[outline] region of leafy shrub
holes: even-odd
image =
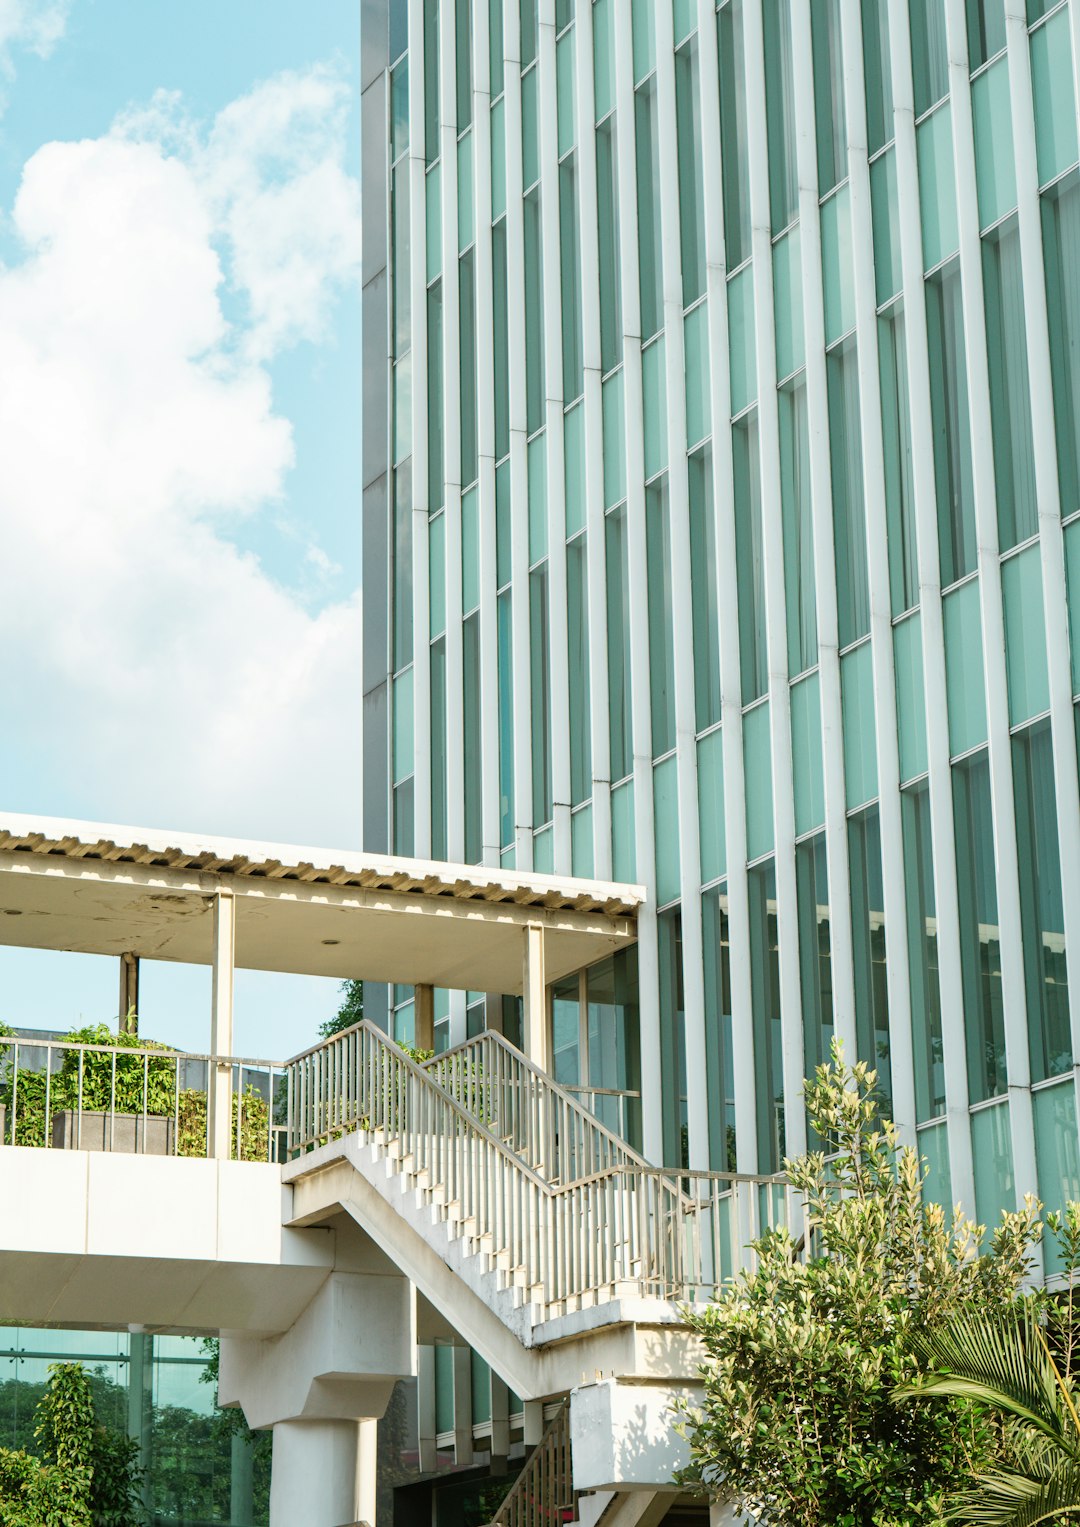
[[[266,1161],[269,1123],[269,1104],[253,1087],[246,1087],[242,1096],[233,1091],[232,1098],[231,1143],[230,1152],[232,1159],[237,1159],[237,1133],[238,1109],[240,1116],[240,1146],[239,1159],[247,1161]],[[207,1153],[207,1093],[189,1088],[181,1092],[179,1100],[179,1127],[177,1153],[182,1156],[205,1157]]]

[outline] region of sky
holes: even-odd
[[[0,0],[0,802],[2,810],[323,846],[360,847],[360,381],[359,4],[340,0]],[[119,976],[112,960],[0,950],[0,1021],[53,1028],[115,1016]],[[281,1058],[307,1045],[339,999],[335,982],[237,973],[237,1050],[255,1058]],[[209,972],[143,962],[140,1031],[198,1050],[208,1044]]]

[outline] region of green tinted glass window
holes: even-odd
[[[686,314],[684,320],[684,365],[687,443],[692,448],[711,433],[711,380],[709,366],[708,304],[702,301]]]
[[[1015,162],[1013,150],[1011,109],[1007,59],[1003,56],[981,74],[972,84],[972,104],[975,138],[977,187],[980,225],[985,227],[1001,218],[1017,205]]]
[[[743,720],[743,740],[748,858],[755,859],[772,850],[774,842],[770,716],[769,702],[765,701],[746,711]]]
[[[507,590],[497,598],[497,652],[500,818],[500,838],[502,848],[513,844],[515,823],[513,745],[514,692],[513,671],[512,594]]]
[[[816,670],[791,686],[791,723],[795,818],[796,834],[806,833],[822,825],[825,817],[820,689],[820,674]]]
[[[412,521],[413,517],[412,490],[412,464],[410,460],[396,467],[393,475],[394,509],[393,542],[393,664],[395,673],[413,660],[413,635]]]
[[[653,756],[657,758],[675,746],[675,693],[671,556],[671,531],[668,487],[666,477],[662,477],[646,488],[646,538],[652,746]]]
[[[459,359],[460,381],[460,483],[466,487],[476,480],[478,472],[477,357],[475,256],[471,249],[459,262]]]
[[[584,404],[580,401],[564,413],[564,477],[566,528],[567,538],[584,528],[586,520],[585,487]]]
[[[919,600],[915,507],[913,497],[913,466],[904,310],[897,304],[878,320],[878,339],[887,532],[892,614],[898,615],[915,606]]]
[[[603,372],[607,373],[622,360],[621,278],[618,219],[615,118],[611,116],[601,123],[596,132],[596,153],[601,362]]]
[[[427,171],[425,182],[425,214],[426,278],[429,283],[440,274],[442,269],[442,165],[440,160]]]
[[[937,941],[937,927],[929,789],[925,779],[902,792],[901,799],[911,995],[917,1119],[921,1122],[942,1114],[946,1108]]]
[[[868,142],[869,153],[873,154],[894,137],[888,0],[862,0],[862,23]]]
[[[719,663],[719,621],[716,536],[711,453],[707,447],[688,459],[688,485],[691,549],[691,575],[696,727],[701,732],[720,720],[721,694]]]
[[[491,108],[491,183],[492,216],[493,220],[499,218],[506,210],[506,152],[505,99],[500,97]]]
[[[1004,0],[966,0],[969,65],[973,71],[1004,49],[1006,42]]]
[[[412,775],[415,767],[414,722],[414,669],[410,667],[393,679],[392,698],[393,728],[392,749],[393,776],[395,783]]]
[[[472,0],[455,0],[456,125],[459,133],[469,126],[472,120],[472,64],[471,45],[473,32],[472,23]]]
[[[777,376],[781,381],[790,376],[805,363],[805,340],[803,310],[800,230],[797,223],[782,237],[774,242],[773,250],[774,318],[775,324]]]
[[[865,641],[841,657],[841,676],[846,802],[849,809],[863,805],[877,795],[878,787],[874,699],[874,679],[871,644]]]
[[[680,892],[680,862],[677,759],[672,755],[655,765],[653,772],[653,799],[656,882],[656,902],[661,905],[678,899]]]
[[[506,230],[505,216],[492,227],[492,320],[494,383],[494,444],[496,461],[501,461],[509,453],[509,391],[508,286]]]
[[[848,828],[857,1048],[859,1058],[867,1061],[877,1068],[878,1086],[886,1113],[891,1112],[891,1055],[886,970],[886,936],[884,922],[879,810],[875,805],[848,819]]]
[[[527,430],[530,434],[543,426],[545,403],[542,262],[542,238],[540,194],[537,188],[524,199],[524,260]]]
[[[426,161],[429,165],[438,157],[440,150],[438,127],[439,115],[439,0],[423,0],[424,115],[424,144]]]
[[[764,0],[762,21],[764,34],[770,204],[773,233],[779,232],[794,218],[798,209],[798,181],[795,150],[793,66],[790,0]]]
[[[1033,1081],[1040,1081],[1072,1070],[1073,1058],[1070,1026],[1060,854],[1060,836],[1057,818],[1051,729],[1049,719],[1013,736],[1012,745],[1020,893],[1029,1038]]]
[[[910,19],[912,62],[916,114],[920,115],[948,93],[948,58],[945,13],[945,0],[911,0]]]
[[[1034,103],[1039,180],[1044,184],[1075,164],[1078,156],[1076,99],[1070,27],[1070,7],[1062,7],[1031,35],[1032,92]]]
[[[805,374],[801,373],[794,381],[781,389],[778,396],[779,416],[781,488],[788,657],[788,668],[791,675],[802,673],[816,664],[818,655],[808,417]]]
[[[750,930],[752,1015],[754,1034],[755,1093],[757,1105],[757,1170],[764,1173],[777,1172],[785,1154],[782,1029],[780,1006],[778,923],[774,863],[770,860],[750,870],[748,878]]]
[[[475,485],[462,494],[461,505],[462,613],[467,615],[479,605],[479,525],[478,492]]]
[[[950,750],[955,755],[968,751],[986,741],[987,735],[979,581],[975,578],[964,583],[949,593],[943,601]]]
[[[868,632],[870,618],[857,363],[855,344],[853,338],[827,355],[828,396],[839,634],[841,647],[849,645]]]
[[[737,268],[750,254],[749,179],[746,128],[746,78],[744,48],[744,0],[729,0],[718,11],[718,26],[724,225],[726,263],[729,270]]]
[[[978,1110],[971,1116],[972,1148],[975,1171],[976,1214],[980,1222],[992,1226],[998,1224],[1004,1211],[1013,1212],[1017,1209],[1016,1189],[1009,1118],[1009,1105],[1007,1100],[992,1107]]]
[[[434,857],[445,859],[447,855],[447,709],[445,636],[432,644],[430,651],[430,772],[431,852]]]
[[[745,706],[765,693],[768,686],[762,517],[758,429],[756,415],[748,415],[732,427],[737,576],[739,588],[738,615],[742,702]]]
[[[590,661],[588,596],[587,542],[583,534],[567,544],[566,554],[570,772],[571,778],[571,804],[575,806],[590,798],[592,793],[591,729],[590,722]]]
[[[1039,545],[1031,545],[1022,552],[1004,561],[1001,568],[1004,611],[1007,679],[1010,723],[1015,726],[1027,721],[1049,709],[1050,701],[1047,656],[1047,636],[1044,607],[1040,550]]]
[[[475,239],[475,218],[473,172],[473,135],[471,130],[462,136],[457,145],[458,247],[459,252],[467,248]]]
[[[697,748],[698,795],[700,834],[700,871],[702,883],[709,883],[725,873],[726,865],[725,823],[723,801],[723,729],[715,728],[699,740]]]
[[[896,696],[901,781],[910,780],[925,772],[928,766],[925,694],[923,664],[921,614],[917,611],[895,624],[893,629]]]
[[[550,657],[547,563],[531,570],[529,578],[530,612],[530,659],[532,768],[533,776],[532,807],[533,825],[538,826],[550,820],[552,815]]]
[[[604,470],[604,492],[605,506],[609,507],[619,501],[626,493],[626,451],[623,373],[621,369],[604,380],[602,391]]]
[[[637,878],[634,809],[634,779],[626,779],[623,783],[613,787],[611,793],[612,865],[613,873],[618,880],[634,884]]]
[[[644,463],[646,478],[650,478],[667,466],[667,426],[665,344],[664,335],[660,335],[641,351],[642,374]]]
[[[685,1005],[681,924],[681,913],[676,909],[658,917],[660,1081],[663,1123],[663,1161],[668,1166],[686,1166],[688,1162],[687,1102],[685,1039]]]
[[[595,860],[593,830],[593,815],[591,805],[586,805],[573,812],[571,819],[571,845],[572,871],[575,876],[586,878],[593,878],[595,874]]]
[[[757,397],[757,382],[755,348],[755,327],[752,266],[747,265],[727,282],[729,337],[730,397],[732,413],[736,415]]]
[[[1076,1094],[1070,1081],[1036,1091],[1033,1096],[1039,1195],[1048,1211],[1063,1213],[1068,1202],[1080,1201],[1080,1136],[1077,1129]],[[1048,1276],[1065,1272],[1065,1265],[1055,1238],[1048,1234],[1043,1241],[1045,1270]]]
[[[411,232],[409,184],[410,166],[408,159],[394,169],[391,183],[392,325],[394,356],[401,356],[409,349],[411,342],[411,286],[410,282]]]
[[[987,348],[993,429],[993,446],[1000,546],[1004,550],[1032,536],[1038,528],[1024,302],[1018,224],[1014,216],[982,242]]]
[[[579,214],[576,163],[576,156],[571,155],[559,164],[560,241],[563,389],[564,401],[569,402],[581,395],[583,390],[583,349],[580,258]]]
[[[821,246],[824,292],[826,343],[830,344],[854,328],[855,321],[854,292],[854,270],[851,225],[850,190],[849,185],[843,185],[821,206]]]
[[[519,0],[519,17],[520,61],[523,69],[534,62],[537,55],[539,16],[538,0]]]
[[[462,744],[466,760],[481,757],[480,650],[480,618],[477,612],[462,623]],[[472,863],[480,862],[483,854],[481,791],[481,771],[473,766],[464,769],[464,849],[466,861]]]
[[[1080,176],[1074,173],[1042,197],[1043,239],[1057,447],[1062,515],[1067,516],[1080,509]]]
[[[429,581],[429,633],[433,638],[442,635],[446,628],[446,580],[445,545],[446,515],[441,512],[429,522],[428,551]]]
[[[594,0],[592,9],[593,27],[594,93],[595,116],[598,123],[614,107],[614,97],[615,48],[612,27],[612,16],[614,0]]]
[[[925,288],[941,580],[945,587],[975,570],[977,549],[966,361],[959,263],[955,262],[927,280]]]
[[[556,49],[557,99],[557,128],[558,152],[561,157],[576,145],[575,96],[575,30],[571,29],[559,38]]]
[[[492,99],[501,95],[504,87],[504,67],[503,0],[489,0],[489,50],[490,90]]]
[[[443,367],[443,326],[442,285],[441,280],[429,288],[427,295],[427,413],[428,435],[428,506],[429,513],[441,508],[444,502],[444,430],[443,407],[444,388]]]
[[[682,266],[683,306],[691,305],[705,291],[705,253],[701,142],[701,111],[696,38],[691,40],[676,55],[676,114],[680,208],[680,239]]]
[[[606,571],[610,756],[611,780],[617,781],[632,773],[632,757],[629,624],[630,619],[629,582],[626,536],[626,508],[621,506],[608,514],[606,522]]]
[[[736,1137],[734,1119],[734,1070],[732,1054],[732,1011],[730,965],[730,934],[726,886],[721,885],[707,892],[702,899],[703,945],[705,976],[705,1018],[709,1108],[710,1170],[735,1172],[737,1163]]]
[[[917,143],[924,269],[930,270],[955,253],[959,246],[951,113],[947,102],[934,111],[917,129]]]
[[[539,67],[535,66],[522,74],[521,83],[522,180],[523,187],[527,189],[535,183],[539,176]]]
[[[654,0],[631,0],[632,40],[633,69],[635,82],[640,81],[655,65],[655,37]]]
[[[528,553],[530,565],[544,557],[547,551],[548,515],[547,488],[547,437],[546,430],[528,442],[527,454],[528,510]]]
[[[655,76],[651,76],[635,93],[636,160],[641,336],[643,342],[659,330],[663,322],[662,261],[659,143]]]
[[[895,150],[891,149],[871,162],[870,171],[873,233],[877,300],[879,304],[885,303],[901,289],[902,277],[899,231],[899,213]]]
[[[810,11],[812,43],[818,176],[818,194],[823,195],[835,187],[847,175],[847,152],[840,0],[816,0]]]
[[[803,1029],[803,1055],[804,1075],[812,1078],[817,1067],[828,1062],[834,1033],[831,955],[831,928],[825,838],[823,833],[796,845],[796,874]]]
[[[991,795],[988,760],[985,751],[953,765],[954,821],[968,1074],[971,1102],[978,1102],[1005,1092],[1007,1085],[1005,1041]]]

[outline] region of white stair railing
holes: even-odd
[[[646,1160],[500,1034],[487,1031],[423,1063],[424,1068],[471,1112],[477,1116],[523,1160],[552,1184],[564,1184],[616,1166],[631,1164],[647,1167]]]
[[[378,1146],[444,1214],[453,1234],[470,1237],[546,1319],[575,1307],[637,1293],[674,1301],[708,1298],[725,1276],[747,1261],[742,1248],[767,1225],[796,1219],[790,1193],[777,1180],[712,1173],[669,1173],[651,1167],[586,1115],[596,1134],[584,1130],[580,1106],[553,1095],[543,1102],[541,1078],[530,1069],[523,1117],[520,1068],[510,1055],[498,1083],[515,1102],[497,1096],[487,1073],[455,1065],[443,1084],[436,1069],[419,1065],[367,1020],[291,1060],[287,1068],[290,1154],[297,1155],[356,1131]],[[605,1162],[598,1169],[563,1181],[550,1181],[533,1163],[548,1161],[563,1175],[595,1149]],[[566,1128],[576,1145],[562,1144],[552,1122]],[[502,1046],[487,1051],[503,1067]],[[497,1132],[513,1122],[508,1139]]]

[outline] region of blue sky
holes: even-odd
[[[360,577],[359,4],[347,0],[14,0],[0,18],[0,349],[5,356],[0,395],[0,560],[9,592],[0,607],[0,702],[8,719],[0,755],[0,810],[330,845],[359,844],[359,589]],[[115,1014],[117,975],[112,961],[0,951],[0,1019],[57,1028]],[[237,979],[237,1047],[250,1056],[283,1056],[305,1045],[337,1000],[336,984],[246,974]],[[207,1043],[208,973],[144,964],[142,1029],[198,1049]]]

